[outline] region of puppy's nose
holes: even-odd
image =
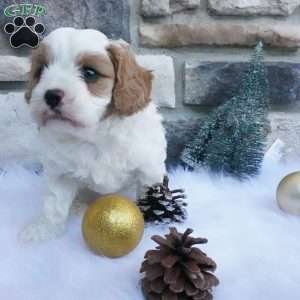
[[[45,101],[50,108],[53,109],[57,107],[60,103],[64,96],[64,92],[62,90],[58,89],[50,89],[52,90],[47,90],[44,97],[45,97]]]

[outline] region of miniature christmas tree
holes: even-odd
[[[158,245],[155,250],[148,250],[145,255],[145,260],[142,264],[140,272],[145,274],[142,280],[142,288],[147,300],[162,300],[166,299],[175,300],[212,300],[212,288],[218,285],[219,281],[213,273],[217,267],[216,263],[197,247],[193,245],[207,243],[207,239],[201,238],[194,238],[189,235],[194,231],[188,228],[183,234],[178,232],[175,228],[170,228],[170,233],[163,237],[155,235],[152,238]]]
[[[244,76],[240,88],[235,96],[212,112],[206,120],[197,130],[194,134],[192,139],[186,146],[182,153],[181,158],[183,164],[192,169],[197,169],[202,167],[206,167],[214,172],[220,172],[241,178],[245,178],[258,173],[264,156],[265,144],[267,134],[270,127],[267,117],[268,109],[268,83],[263,58],[263,46],[260,42],[256,48],[248,70]]]
[[[167,224],[173,222],[183,222],[186,217],[186,211],[185,207],[187,204],[182,200],[186,198],[182,189],[169,190],[169,180],[167,176],[164,176],[163,183],[159,183],[152,185],[154,186],[147,187],[145,194],[142,198],[138,200],[137,204],[144,216],[145,222],[153,222],[157,224],[162,223]]]

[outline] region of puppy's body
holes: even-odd
[[[40,48],[33,55],[30,86],[26,96],[33,116],[40,128],[41,160],[44,166],[49,188],[46,194],[43,214],[36,222],[25,229],[22,234],[22,240],[39,240],[54,237],[62,233],[73,200],[80,189],[88,188],[101,194],[114,193],[124,189],[135,187],[139,190],[145,184],[149,185],[161,181],[165,172],[166,142],[160,116],[157,112],[155,106],[150,100],[151,83],[152,75],[137,64],[127,45],[122,42],[111,42],[102,33],[92,30],[77,30],[69,28],[62,28],[51,33],[44,41]]]
[[[143,184],[152,184],[157,181],[161,180],[161,176],[165,171],[164,164],[160,163],[165,157],[165,140],[160,116],[156,113],[156,109],[153,104],[149,104],[144,110],[130,117],[121,118],[117,117],[111,117],[99,123],[98,127],[92,130],[86,130],[83,137],[79,137],[73,132],[66,133],[62,127],[65,124],[53,124],[53,128],[41,128],[40,132],[42,143],[41,159],[49,176],[52,177],[67,176],[77,181],[79,185],[81,184],[99,193],[113,193],[139,182]],[[160,144],[162,147],[155,147]]]

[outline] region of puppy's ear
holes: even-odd
[[[25,95],[25,99],[27,103],[30,103],[30,100],[32,95],[32,91],[39,81],[40,79],[41,74],[45,65],[47,65],[49,60],[47,47],[42,43],[43,44],[40,44],[39,48],[35,49],[32,51],[31,60],[31,67],[28,76],[28,81],[26,90]]]
[[[37,83],[33,76],[32,77],[33,70],[32,72],[33,67],[32,66],[32,62],[31,64],[31,68],[28,75],[28,81],[26,87],[25,96],[24,94],[26,102],[29,104],[31,99],[32,93],[32,91],[34,87]]]
[[[26,90],[24,95],[26,101],[29,105],[32,94],[32,90],[35,84],[33,83],[32,68],[32,56],[31,59],[31,63],[30,70],[28,74],[28,81],[26,85]]]
[[[25,99],[28,104],[29,104],[31,99],[32,93],[33,88],[34,88],[38,81],[35,75],[37,66],[36,58],[37,54],[36,56],[38,50],[32,50],[31,57],[30,62],[31,60],[30,72],[29,70],[28,76],[28,80],[25,93]]]
[[[151,101],[150,97],[153,77],[152,73],[139,65],[136,60],[134,54],[130,49],[128,44],[123,41],[118,42],[113,42],[108,46],[107,50],[113,63],[115,71],[115,82],[114,86],[111,106],[108,114],[117,114],[123,116],[129,116],[143,109]]]

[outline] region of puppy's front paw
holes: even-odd
[[[54,224],[52,223],[48,220],[44,218],[40,218],[40,219],[33,223],[26,226],[21,232],[19,236],[19,240],[24,243],[29,242],[36,242],[48,240],[57,238],[63,234],[64,230],[64,224]]]

